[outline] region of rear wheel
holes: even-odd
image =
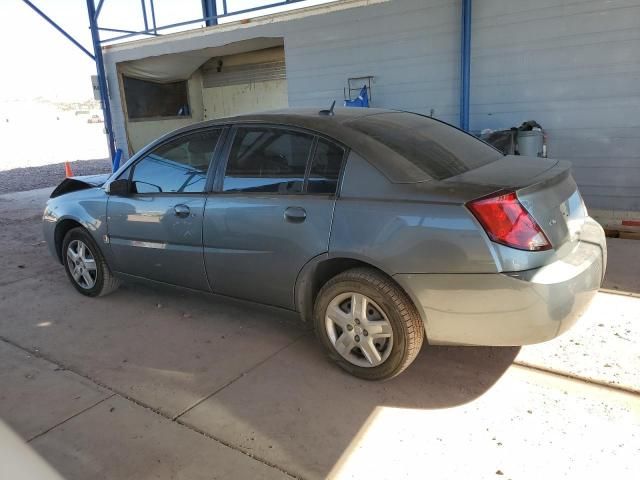
[[[71,229],[65,236],[62,245],[62,258],[66,273],[74,287],[82,294],[92,297],[106,295],[119,287],[119,281],[112,274],[92,236],[84,229],[79,227]]]
[[[410,365],[417,355],[423,342],[424,328],[416,308],[403,290],[390,278],[376,270],[365,268],[356,268],[342,273],[327,282],[320,291],[316,300],[314,312],[314,323],[316,334],[327,350],[330,357],[345,370],[358,377],[370,380],[380,380],[392,378],[400,373]]]

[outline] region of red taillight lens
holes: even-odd
[[[551,248],[549,240],[536,222],[519,201],[515,192],[500,192],[468,203],[467,206],[481,224],[491,239],[495,242],[519,249],[531,251],[547,250]]]

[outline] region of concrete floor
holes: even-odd
[[[225,478],[547,478],[637,478],[640,438],[640,241],[612,239],[607,282],[580,323],[563,337],[541,345],[520,348],[424,348],[416,362],[401,376],[385,384],[355,380],[329,363],[309,332],[296,323],[296,317],[280,310],[169,288],[130,284],[106,298],[83,298],[68,283],[62,267],[50,258],[40,234],[40,214],[49,189],[0,196],[0,416],[67,479]]]

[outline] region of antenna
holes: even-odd
[[[331,105],[330,109],[326,110],[327,109],[320,110],[319,113],[320,115],[331,116],[335,115],[334,110],[334,106],[335,108],[336,101],[334,100]]]

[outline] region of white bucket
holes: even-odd
[[[518,149],[519,154],[525,156],[531,156],[544,157],[544,136],[542,131],[538,130],[532,130],[530,131],[518,131],[517,137]]]

